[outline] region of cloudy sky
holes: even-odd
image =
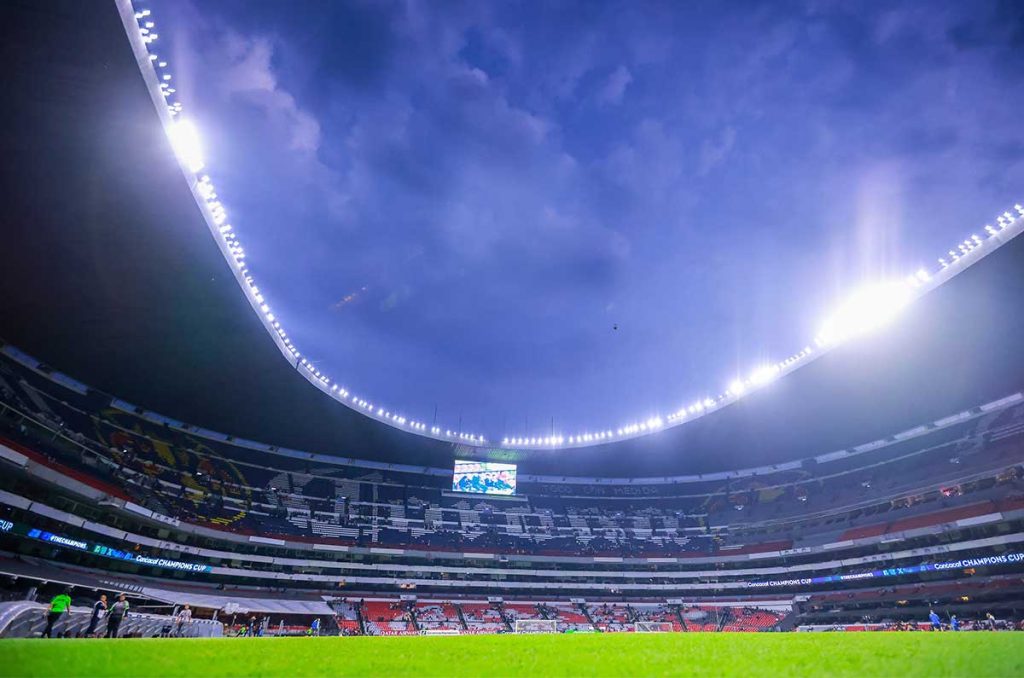
[[[1024,181],[1024,10],[1015,2],[778,2],[268,2],[159,3],[153,10],[187,110],[203,135],[208,172],[217,184],[262,290],[303,353],[351,390],[414,418],[468,430],[498,436],[576,432],[587,427],[616,427],[721,392],[733,377],[802,349],[835,302],[866,281],[902,276],[926,265],[1020,199]]]

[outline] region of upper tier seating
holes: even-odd
[[[930,435],[926,442],[913,441],[837,461],[753,477],[685,484],[672,495],[625,500],[596,497],[587,500],[551,495],[552,485],[522,487],[528,494],[516,503],[444,495],[444,479],[406,474],[392,474],[254,451],[156,423],[144,417],[107,406],[92,395],[72,392],[0,353],[0,396],[5,407],[0,417],[0,438],[51,467],[164,515],[221,530],[306,541],[361,546],[398,546],[412,549],[564,556],[675,557],[748,554],[789,549],[798,539],[841,540],[872,537],[979,516],[1004,504],[1007,486],[1017,492],[1010,501],[1020,501],[1024,454],[1024,406],[1015,406]],[[574,492],[573,485],[554,489]]]

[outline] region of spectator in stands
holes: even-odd
[[[100,598],[93,605],[89,624],[85,632],[85,636],[92,636],[96,631],[100,619],[107,610],[107,598],[105,594],[101,594]]]
[[[126,594],[121,593],[111,607],[108,614],[108,618],[106,636],[108,638],[117,638],[120,626],[124,619],[128,613],[130,605],[126,599]]]
[[[176,622],[175,635],[178,637],[183,637],[187,632],[192,619],[192,613],[189,604],[185,604],[178,612],[176,616]]]
[[[53,628],[56,623],[64,614],[68,612],[72,602],[70,596],[71,588],[67,587],[64,591],[53,598],[51,604],[47,617],[47,623],[41,637],[52,638],[52,634]]]

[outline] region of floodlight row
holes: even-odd
[[[290,361],[305,377],[334,398],[367,415],[396,427],[444,440],[480,445],[487,444],[486,438],[480,434],[447,428],[410,418],[351,392],[315,367],[298,349],[265,298],[246,262],[246,251],[229,219],[226,209],[209,175],[200,173],[206,167],[197,131],[191,122],[183,117],[183,105],[176,95],[178,91],[172,86],[173,76],[167,70],[169,64],[152,51],[152,46],[159,38],[150,8],[134,12],[140,37],[148,53],[148,58],[157,76],[158,87],[172,121],[168,131],[170,141],[181,164],[194,177],[196,189],[221,241],[221,246],[244,282],[248,295],[277,342],[290,357]]]
[[[656,415],[613,428],[544,436],[504,437],[501,446],[521,448],[552,448],[585,446],[641,436],[696,419],[730,404],[801,366],[822,352],[884,324],[912,301],[975,260],[969,256],[1024,216],[1024,207],[1015,203],[1013,210],[1004,212],[996,218],[996,226],[984,225],[985,237],[973,234],[937,260],[938,270],[921,269],[899,281],[890,281],[868,287],[851,297],[825,324],[812,344],[780,361],[757,366],[746,375],[733,378],[721,393],[696,398],[666,416]],[[183,119],[183,110],[166,63],[150,47],[159,39],[150,9],[134,12],[139,34],[157,78],[158,87],[172,122],[168,134],[182,167],[193,175],[198,193],[215,227],[223,249],[238,270],[247,292],[272,335],[295,367],[323,391],[351,408],[395,427],[437,439],[486,447],[488,441],[483,435],[442,427],[411,418],[352,393],[319,370],[299,351],[264,297],[246,263],[246,254],[209,175],[200,173],[204,167],[198,134],[191,122]]]

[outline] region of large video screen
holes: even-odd
[[[516,490],[516,480],[517,466],[512,464],[455,460],[452,489],[461,492],[498,495],[514,495]]]

